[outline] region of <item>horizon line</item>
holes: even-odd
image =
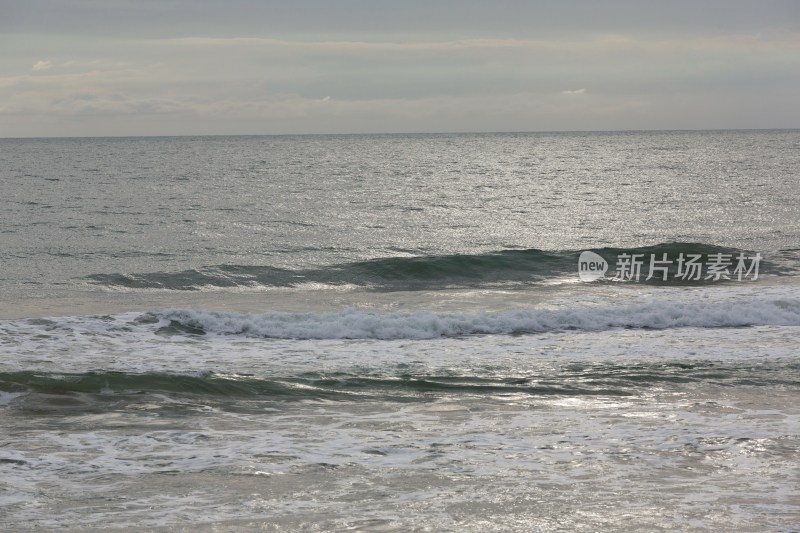
[[[71,135],[10,137],[0,136],[0,140],[90,139],[175,138],[184,138],[201,137],[205,138],[222,137],[294,137],[333,136],[365,136],[372,135],[376,136],[427,135],[493,135],[526,134],[568,134],[591,133],[650,133],[684,132],[763,131],[800,131],[800,127],[777,127],[775,128],[675,128],[653,129],[619,129],[599,130],[595,129],[579,130],[519,130],[497,131],[449,131],[427,132],[418,131],[396,132],[364,132],[308,133],[245,133],[223,134],[181,134],[159,135],[155,134],[135,135]]]

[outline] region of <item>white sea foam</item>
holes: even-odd
[[[281,313],[247,314],[179,309],[167,310],[156,313],[160,318],[213,334],[238,334],[254,337],[293,339],[427,339],[485,334],[520,334],[567,330],[597,331],[622,328],[645,329],[738,327],[767,325],[786,326],[800,326],[800,300],[751,299],[744,301],[712,301],[690,302],[653,301],[642,304],[595,307],[590,306],[556,309],[528,309],[494,313],[462,314],[422,312],[408,313],[377,313],[351,309],[339,312],[313,313]]]
[[[23,392],[6,392],[0,391],[0,406],[6,406],[10,404],[14,400],[27,394]]]

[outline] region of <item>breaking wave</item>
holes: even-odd
[[[356,286],[385,291],[408,290],[420,290],[517,284],[535,284],[559,278],[577,278],[578,257],[581,251],[548,251],[537,249],[508,250],[474,255],[460,254],[454,255],[383,258],[304,269],[286,269],[269,266],[217,265],[176,272],[94,274],[84,278],[89,283],[109,289],[153,289],[177,291],[196,291],[210,289],[292,287],[313,284],[328,286]],[[722,253],[735,255],[741,252],[752,252],[700,243],[665,243],[638,248],[600,248],[592,250],[602,256],[613,265],[617,256],[622,253],[652,255],[661,258],[663,253],[673,260],[680,253],[701,255],[704,261],[711,254]],[[792,251],[783,251],[761,261],[762,272],[781,274],[795,272],[798,261],[797,254]],[[660,284],[656,279],[647,283]],[[679,283],[670,279],[670,284]]]
[[[708,328],[757,326],[762,325],[800,326],[800,300],[752,299],[734,303],[730,301],[685,303],[663,301],[612,307],[589,307],[562,309],[529,309],[492,313],[462,314],[425,312],[384,314],[350,309],[339,312],[313,313],[294,313],[272,312],[260,314],[248,314],[181,309],[168,310],[152,313],[161,324],[159,331],[163,334],[212,334],[287,339],[427,339],[490,334],[527,334],[566,330],[580,330],[593,331],[624,328],[637,329],[662,329],[687,327]]]

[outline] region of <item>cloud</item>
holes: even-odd
[[[0,64],[0,112],[7,135],[56,133],[46,120],[60,121],[58,134],[106,134],[123,126],[136,133],[258,133],[608,129],[793,126],[800,118],[794,95],[800,76],[800,32],[766,31],[760,34],[688,35],[669,34],[537,35],[532,39],[509,34],[444,34],[438,35],[277,33],[272,37],[225,37],[223,32],[209,36],[161,38],[144,35],[134,39],[72,37],[37,41],[32,49],[18,36],[18,60]],[[19,72],[16,61],[31,66],[27,72]],[[54,48],[60,51],[56,60],[46,59]]]
[[[497,50],[501,52],[514,49],[547,52],[558,51],[591,55],[616,54],[622,52],[637,51],[649,54],[673,54],[677,52],[735,52],[739,51],[780,52],[796,52],[800,47],[800,32],[775,31],[756,34],[729,34],[721,36],[704,36],[672,38],[647,38],[616,34],[595,35],[589,38],[557,39],[474,38],[436,41],[416,40],[392,41],[340,40],[289,40],[259,37],[188,37],[146,40],[140,42],[159,47],[210,48],[232,48],[262,50],[270,49],[341,53],[376,52],[412,52]]]
[[[464,39],[445,41],[404,41],[400,42],[384,41],[307,41],[252,37],[219,38],[213,37],[187,37],[144,41],[159,46],[206,47],[230,47],[273,48],[338,52],[381,51],[419,51],[426,52],[436,50],[482,49],[541,48],[547,49],[564,47],[564,43],[557,41],[506,39]]]
[[[38,71],[36,72],[48,70],[53,67],[52,61],[48,60],[40,60],[34,64],[32,68],[33,71]]]

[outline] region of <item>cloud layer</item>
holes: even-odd
[[[594,31],[576,32],[575,22],[564,23],[564,35],[546,29],[525,31],[517,20],[496,21],[483,31],[464,21],[463,30],[441,21],[440,39],[423,32],[354,31],[336,33],[336,19],[325,33],[309,24],[310,30],[251,34],[249,25],[228,13],[217,27],[210,18],[193,28],[206,34],[185,35],[185,26],[154,35],[133,23],[112,35],[99,31],[87,34],[51,28],[40,33],[4,32],[0,46],[13,52],[0,59],[0,136],[449,131],[800,127],[800,112],[795,93],[800,83],[800,37],[791,10],[788,17],[753,21],[730,20],[732,30],[724,31],[710,23],[713,13],[694,13],[688,32],[673,24],[652,35],[643,31],[650,23],[628,19],[611,33]],[[160,9],[168,14],[181,2],[98,3],[87,0],[81,3],[84,17],[110,17],[117,25],[125,15]],[[210,0],[198,2],[209,13],[223,5]],[[370,12],[376,21],[389,14],[373,7]],[[783,4],[772,2],[766,8],[778,12]],[[23,28],[27,11],[16,13]],[[423,16],[426,8],[409,4]]]

